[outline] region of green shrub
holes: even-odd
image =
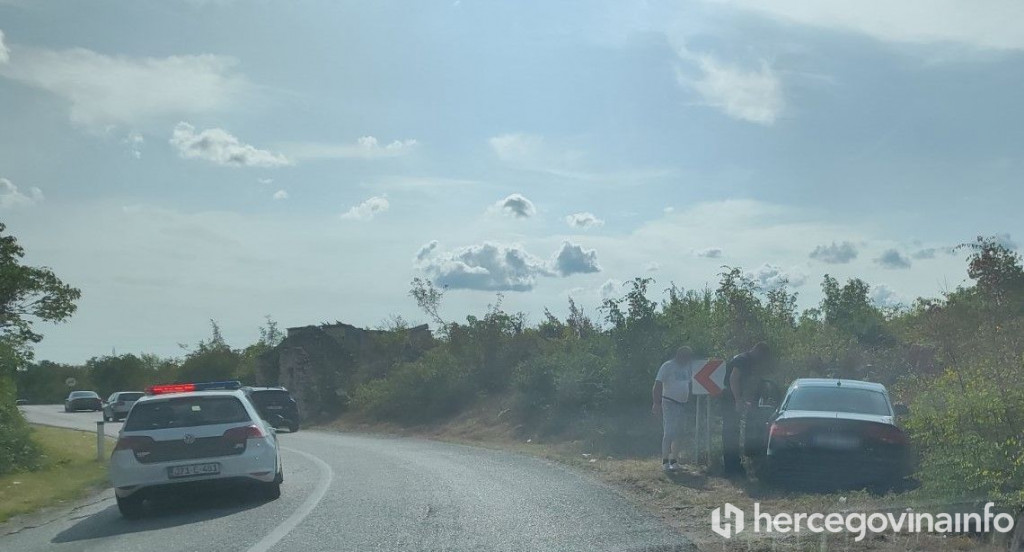
[[[40,453],[31,439],[30,428],[15,405],[15,398],[14,387],[10,380],[5,378],[0,378],[0,475],[37,468]]]
[[[473,399],[475,392],[467,369],[446,351],[434,348],[416,362],[400,364],[385,378],[367,382],[355,389],[353,403],[356,409],[376,418],[407,423],[418,423],[431,421],[454,414]]]

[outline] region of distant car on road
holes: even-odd
[[[144,396],[144,392],[126,391],[122,391],[111,394],[104,403],[102,409],[104,421],[119,421],[124,419],[128,414],[133,404],[140,398]]]
[[[244,391],[262,417],[269,422],[276,428],[287,427],[291,433],[298,431],[300,426],[299,414],[296,402],[284,387],[244,387]]]
[[[781,404],[768,422],[767,451],[763,473],[770,481],[800,486],[828,486],[833,487],[889,485],[909,475],[912,463],[908,437],[896,423],[896,415],[905,413],[905,407],[894,408],[886,388],[881,384],[861,381],[833,379],[798,379],[789,388]]]
[[[29,403],[30,402],[26,399],[21,398],[16,400],[16,405],[20,406],[23,405],[28,405]]]
[[[109,472],[119,510],[125,518],[136,518],[144,512],[144,500],[160,497],[161,493],[174,494],[187,487],[210,488],[231,483],[243,483],[256,488],[265,499],[279,498],[283,471],[276,433],[269,423],[262,419],[236,381],[154,386],[130,410],[110,460]]]
[[[81,410],[100,411],[102,408],[102,401],[97,393],[93,391],[72,391],[65,400],[64,408],[66,412],[72,412]]]

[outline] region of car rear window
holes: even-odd
[[[70,398],[98,398],[98,395],[96,393],[89,391],[77,391],[71,393]]]
[[[257,406],[261,406],[287,403],[292,399],[288,391],[280,390],[265,390],[263,391],[255,391],[251,392],[251,399]]]
[[[886,396],[879,392],[863,389],[846,388],[838,387],[804,387],[794,390],[787,402],[786,410],[797,410],[851,413],[888,416],[892,414]]]
[[[250,421],[249,415],[240,401],[234,397],[182,397],[156,401],[139,402],[133,407],[124,427],[124,431],[132,431],[236,423]]]
[[[144,395],[140,392],[126,392],[124,393],[120,393],[117,398],[120,401],[136,401]]]

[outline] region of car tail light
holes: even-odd
[[[770,438],[775,439],[782,439],[797,436],[803,434],[809,429],[810,425],[806,423],[798,422],[779,421],[772,424],[769,431]]]
[[[223,437],[224,438],[231,441],[243,441],[252,438],[261,438],[265,436],[265,434],[259,426],[255,424],[250,424],[250,425],[231,428],[224,432]]]
[[[136,457],[147,457],[150,453],[149,448],[154,442],[153,438],[142,436],[121,436],[117,441],[114,451],[123,450],[128,450],[133,452]]]
[[[889,444],[893,444],[902,445],[907,443],[907,438],[904,432],[897,427],[879,424],[871,424],[864,429],[864,435],[869,438],[874,440]]]

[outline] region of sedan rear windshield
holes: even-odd
[[[887,416],[892,415],[886,396],[880,392],[863,389],[846,388],[838,387],[804,387],[794,390],[787,402],[785,409],[792,410],[850,413]]]
[[[124,392],[117,395],[117,400],[122,401],[136,401],[144,395],[140,392]]]
[[[124,426],[124,431],[133,431],[234,423],[250,421],[250,417],[241,402],[236,397],[182,397],[156,401],[139,402],[134,406]]]
[[[265,390],[263,391],[253,391],[251,394],[251,400],[256,404],[260,406],[285,404],[291,401],[291,397],[288,391],[280,390]]]
[[[98,396],[95,392],[89,391],[78,391],[70,393],[70,398],[74,399],[75,398],[98,398]]]

